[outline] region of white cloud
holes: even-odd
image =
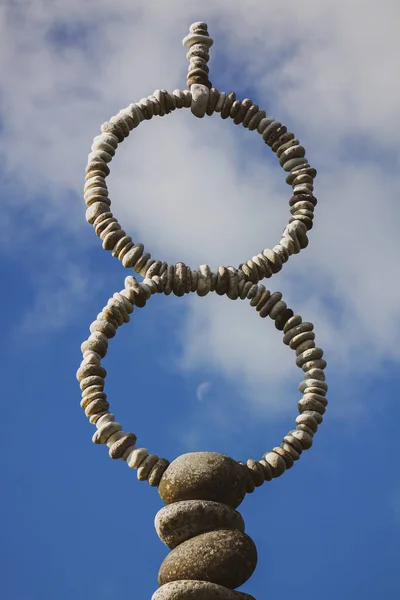
[[[316,227],[310,232],[310,246],[268,283],[272,290],[281,288],[290,307],[316,323],[317,337],[338,372],[369,371],[383,360],[399,358],[400,300],[397,259],[400,254],[398,188],[400,97],[397,31],[398,1],[384,0],[380,4],[351,0],[345,4],[334,2],[244,2],[203,1],[200,11],[198,2],[140,2],[89,0],[85,3],[35,0],[1,7],[0,66],[1,158],[4,171],[22,193],[1,202],[8,231],[16,230],[15,203],[33,215],[38,208],[32,200],[40,195],[42,209],[30,235],[37,240],[43,226],[67,229],[79,245],[84,212],[80,197],[86,156],[102,122],[123,107],[158,88],[184,88],[187,63],[181,40],[193,20],[206,19],[215,42],[211,52],[211,81],[221,89],[251,88],[254,99],[294,130],[305,143],[312,163],[318,166]],[[288,191],[283,175],[258,137],[216,117],[200,121],[183,111],[145,123],[118,149],[109,180],[113,206],[124,227],[155,254],[196,265],[236,264],[275,243],[286,221]],[[271,322],[263,324],[247,306],[220,298],[190,299],[180,333],[184,368],[205,367],[240,383],[246,397],[259,398],[267,380],[284,392],[289,372],[298,377],[290,351],[284,348]],[[68,286],[74,298],[81,295],[84,284],[72,266]],[[60,281],[51,304],[58,305],[64,283]],[[274,392],[269,403],[276,404]]]

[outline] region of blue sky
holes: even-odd
[[[312,447],[290,471],[247,496],[240,509],[260,555],[256,572],[242,589],[260,599],[295,595],[298,600],[396,597],[399,588],[400,480],[397,458],[399,407],[400,309],[398,208],[400,103],[397,0],[332,2],[279,2],[203,0],[201,13],[193,1],[154,2],[35,0],[3,3],[0,9],[0,200],[2,223],[0,268],[2,321],[1,363],[3,408],[0,465],[3,487],[0,504],[4,518],[0,536],[0,591],[7,600],[108,600],[122,594],[149,599],[157,586],[157,572],[167,550],[158,539],[152,522],[162,504],[157,494],[122,462],[110,460],[105,449],[91,443],[93,429],[82,412],[76,374],[88,327],[113,293],[122,289],[127,271],[105,251],[85,220],[82,196],[85,161],[101,124],[124,107],[159,88],[185,88],[187,63],[181,41],[193,21],[206,20],[213,40],[210,80],[221,90],[247,96],[296,132],[318,174],[315,193],[319,200],[309,246],[267,284],[272,291],[281,290],[290,307],[315,324],[316,336],[328,359],[329,408]],[[296,419],[300,373],[270,320],[261,321],[247,303],[216,297],[156,297],[117,333],[105,361],[110,406],[126,430],[136,432],[139,444],[171,460],[186,451],[213,449],[238,459],[257,458],[279,443]],[[215,116],[201,121],[184,111],[144,123],[119,148],[108,177],[113,208],[123,227],[155,254],[171,262],[236,264],[277,242],[287,219],[289,191],[282,172],[259,137]]]

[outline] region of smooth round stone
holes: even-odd
[[[240,586],[248,580],[254,571],[257,563],[257,551],[254,543],[249,536],[237,530],[218,530],[199,535],[182,543],[168,554],[161,565],[158,576],[158,584],[162,585],[171,581],[186,579],[193,579],[201,581],[209,581],[226,587],[230,589],[234,589]]]
[[[153,595],[151,600],[255,600],[254,597],[245,593],[231,590],[219,585],[210,582],[190,580],[184,580],[182,581],[174,581],[166,584],[159,588]]]
[[[247,479],[244,469],[235,461],[229,457],[218,453],[210,452],[194,452],[182,455],[173,461],[165,472],[159,484],[159,493],[162,500],[167,504],[184,500],[209,500],[223,503],[235,508],[241,503],[246,493]]]
[[[155,527],[158,535],[162,542],[172,549],[184,542],[200,534],[219,529],[244,531],[245,526],[242,516],[230,506],[220,503],[202,500],[191,500],[173,503],[165,507],[158,512],[155,518]]]

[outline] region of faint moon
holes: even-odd
[[[199,402],[203,402],[205,394],[207,393],[211,386],[210,382],[205,381],[201,383],[198,387],[196,391],[196,397]]]

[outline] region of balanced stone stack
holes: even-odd
[[[107,446],[110,458],[122,460],[137,473],[138,479],[158,488],[160,497],[166,505],[156,516],[155,524],[158,535],[171,551],[161,565],[158,576],[159,589],[153,594],[153,600],[255,600],[252,596],[236,590],[251,577],[257,563],[257,553],[254,543],[245,532],[243,517],[236,510],[246,495],[262,485],[279,477],[294,466],[304,451],[310,449],[327,407],[325,373],[326,362],[322,350],[316,345],[314,327],[289,308],[279,292],[270,292],[260,281],[279,272],[290,257],[308,246],[308,231],[312,228],[316,203],[313,181],[316,175],[305,156],[305,149],[288,129],[247,98],[238,101],[234,92],[227,94],[212,87],[208,77],[209,49],[213,43],[205,23],[199,22],[192,25],[183,43],[188,50],[188,90],[170,92],[159,90],[124,109],[102,126],[100,135],[95,138],[89,155],[84,192],[87,221],[92,224],[103,245],[126,268],[131,269],[143,277],[141,282],[131,275],[126,277],[124,289],[113,294],[91,325],[89,337],[81,345],[83,359],[77,373],[82,395],[81,406],[96,429],[92,442]],[[205,452],[184,454],[171,462],[137,445],[136,433],[125,432],[109,410],[110,405],[104,390],[107,373],[100,361],[107,355],[109,342],[121,326],[129,322],[134,310],[143,309],[154,294],[182,296],[195,292],[201,297],[213,292],[233,300],[248,300],[262,319],[269,317],[283,334],[283,343],[295,352],[297,365],[303,372],[295,427],[275,446],[258,460],[250,458],[245,463],[217,453]],[[193,270],[182,262],[172,265],[161,259],[156,259],[123,230],[112,211],[106,180],[110,172],[109,165],[118,147],[139,124],[156,116],[163,116],[181,108],[190,108],[193,115],[199,118],[217,113],[250,131],[257,131],[266,145],[276,154],[294,194],[289,199],[290,217],[278,243],[237,266],[220,266],[214,272],[207,264]]]
[[[187,598],[227,599],[248,600],[251,596],[233,591],[249,579],[257,565],[257,552],[254,543],[244,532],[244,522],[242,517],[235,509],[242,501],[246,493],[248,476],[242,466],[229,457],[217,453],[204,452],[186,454],[173,461],[164,474],[159,485],[159,494],[167,506],[157,513],[155,523],[157,532],[161,540],[172,550],[163,562],[159,571],[158,582],[160,587],[151,600],[175,600]]]

